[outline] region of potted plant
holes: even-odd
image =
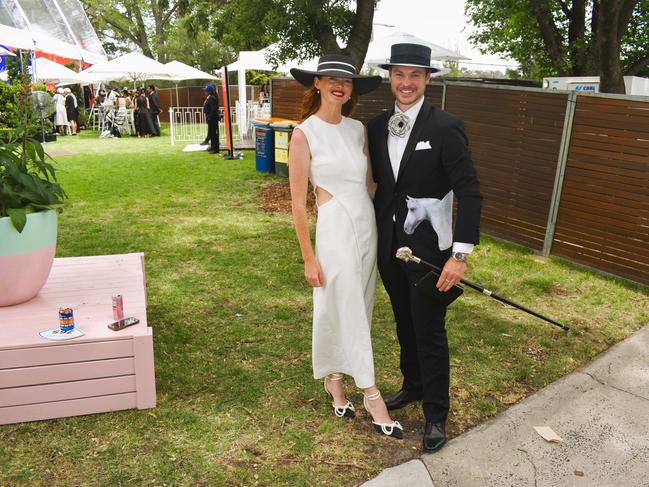
[[[27,301],[38,293],[48,278],[56,248],[57,224],[57,211],[62,207],[67,196],[56,180],[55,167],[48,162],[42,146],[38,141],[29,138],[31,114],[29,85],[23,81],[19,103],[19,109],[22,116],[18,126],[11,133],[0,136],[0,306],[8,306]]]

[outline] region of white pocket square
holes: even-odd
[[[421,141],[419,142],[418,142],[415,149],[416,151],[421,150],[431,149],[431,145],[430,145],[429,141]]]

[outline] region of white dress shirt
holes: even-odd
[[[404,113],[409,119],[409,124],[403,137],[398,137],[388,133],[388,151],[395,181],[397,180],[399,170],[401,161],[403,155],[414,124],[424,101],[424,96],[418,102],[406,111],[400,110],[395,101],[395,113]],[[460,252],[469,254],[474,250],[474,245],[470,243],[453,242],[453,252]]]

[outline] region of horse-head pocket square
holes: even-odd
[[[416,151],[421,150],[431,149],[431,145],[430,145],[429,141],[421,141],[419,142],[418,142],[415,149]]]

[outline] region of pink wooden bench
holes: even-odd
[[[144,255],[139,253],[132,254],[63,258],[56,259],[46,285],[34,299],[19,305],[0,308],[0,424],[57,418],[134,408],[143,409],[156,407],[152,330],[147,324]],[[39,336],[38,332],[58,328],[58,308],[73,307],[75,326],[85,332],[84,336],[65,341],[50,341]],[[116,293],[123,294],[125,316],[139,317],[140,323],[117,332],[109,330],[106,325],[113,321],[111,296]]]

